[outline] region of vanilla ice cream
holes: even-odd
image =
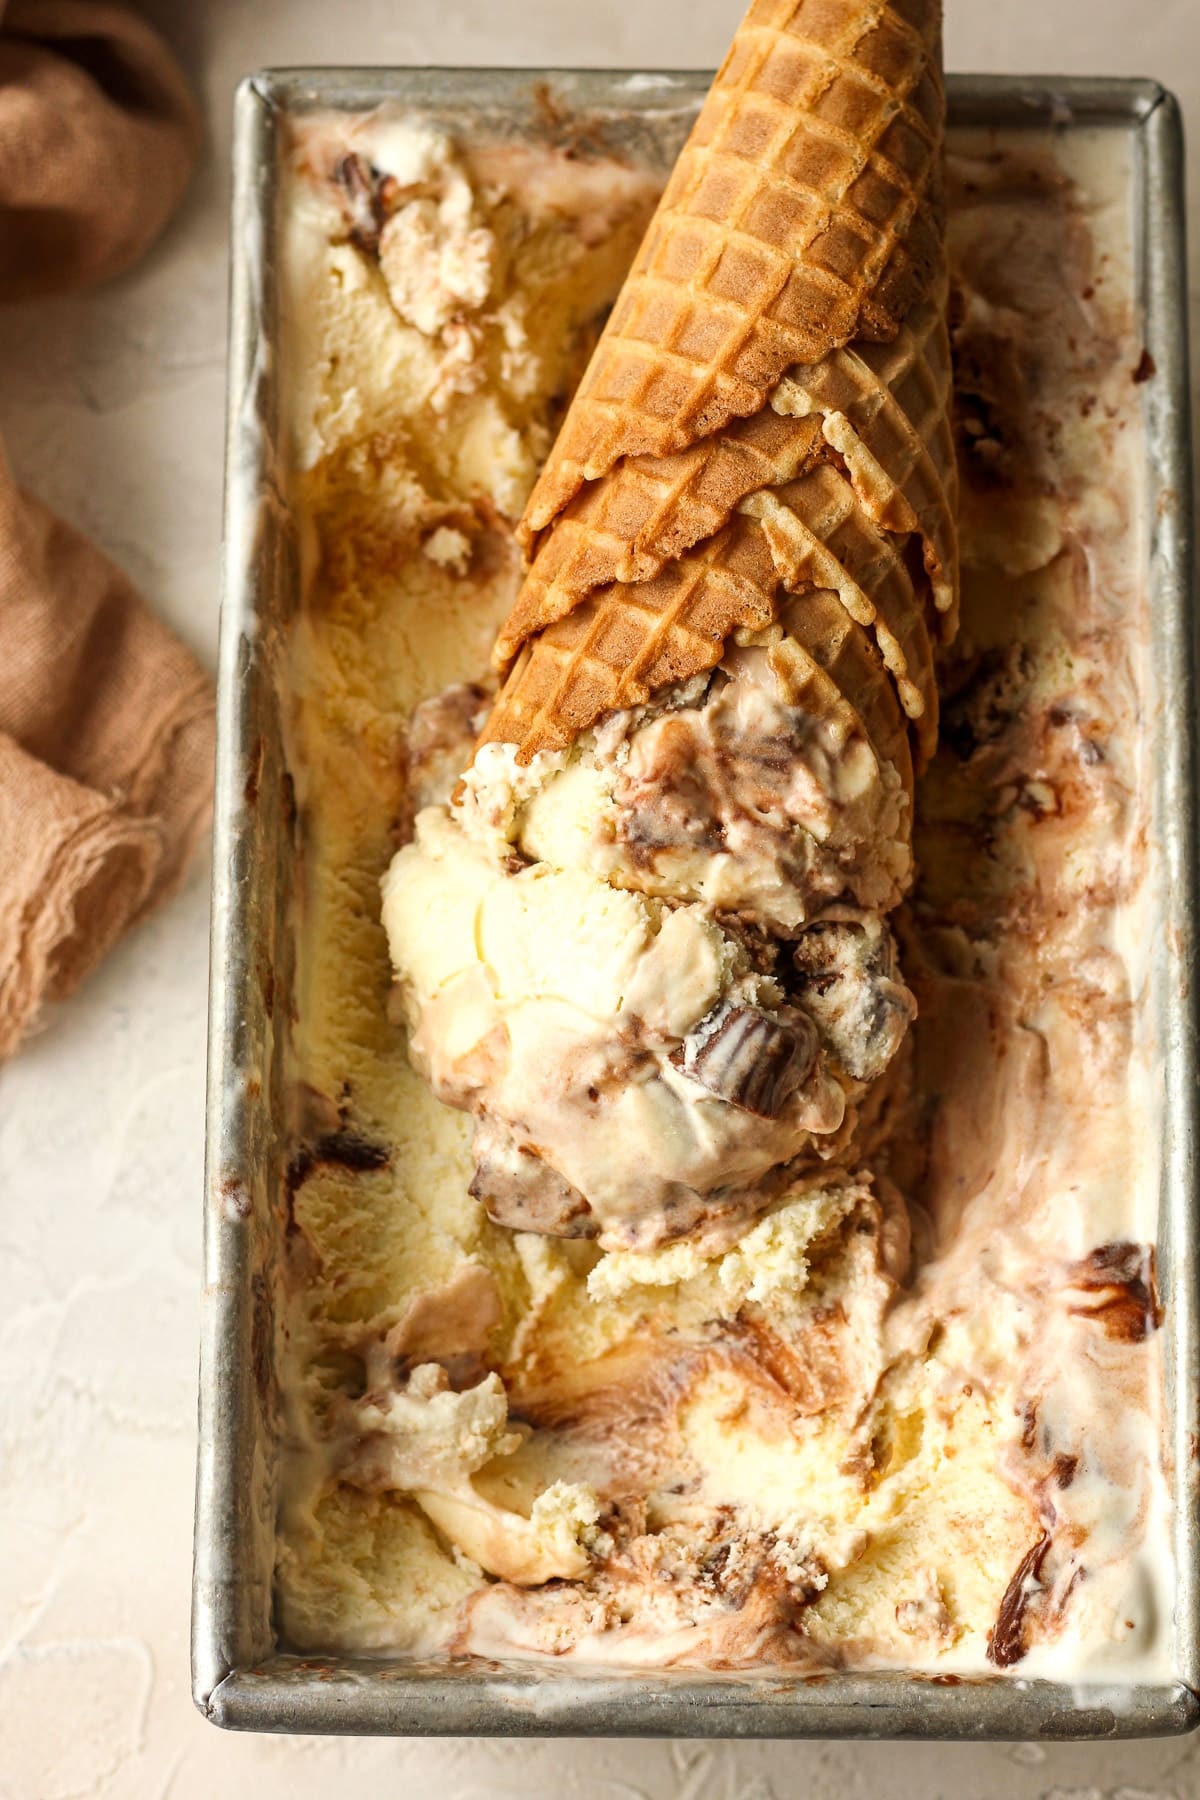
[[[285,255],[295,507],[304,532],[304,595],[289,647],[292,761],[300,841],[285,1274],[285,1447],[276,1598],[281,1642],[300,1651],[565,1660],[573,1665],[790,1672],[886,1667],[936,1674],[1151,1680],[1164,1667],[1171,1589],[1160,1422],[1152,1058],[1142,1007],[1157,885],[1140,717],[1148,698],[1131,236],[1116,138],[956,140],[948,190],[963,488],[963,631],[941,658],[942,748],[918,783],[868,730],[806,727],[821,671],[795,617],[729,643],[720,669],[525,765],[489,745],[458,787],[492,698],[487,653],[520,579],[512,527],[656,196],[656,178],[604,153],[595,128],[550,144],[453,136],[419,118],[310,121],[294,143]],[[787,762],[764,769],[745,749],[784,739]]]

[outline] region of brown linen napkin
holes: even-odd
[[[150,612],[122,573],[91,544],[17,487],[0,452],[0,1058],[13,1051],[43,1001],[68,995],[123,932],[173,890],[207,821],[210,802],[213,712],[210,683],[196,660]],[[0,0],[0,298],[17,298],[103,280],[135,261],[165,224],[188,179],[199,146],[199,118],[185,83],[165,47],[142,19],[104,0]]]

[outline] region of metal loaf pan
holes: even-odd
[[[1177,1569],[1170,1677],[1155,1685],[1070,1685],[1002,1677],[942,1681],[895,1673],[833,1673],[818,1678],[656,1673],[586,1675],[551,1666],[302,1658],[277,1652],[271,1623],[275,1520],[274,1203],[287,1155],[278,1101],[280,1049],[291,1006],[292,960],[287,921],[295,826],[282,739],[278,652],[297,601],[297,558],[280,463],[275,254],[280,128],[290,114],[402,104],[473,129],[546,132],[563,110],[586,114],[599,141],[667,168],[708,86],[704,74],[438,70],[310,70],[266,72],[242,84],[236,118],[225,550],[212,937],[205,1237],[192,1649],[194,1699],[210,1720],[227,1727],[303,1733],[1000,1738],[1135,1736],[1185,1732],[1200,1721],[1200,1513],[1197,1508],[1200,1372],[1196,1180],[1197,1082],[1197,692],[1194,654],[1181,123],[1175,99],[1152,81],[957,76],[949,81],[951,126],[1060,129],[1100,125],[1130,134],[1140,238],[1136,276],[1155,379],[1145,384],[1156,690],[1145,721],[1154,738],[1156,828],[1163,854],[1162,970],[1155,1001],[1166,1096],[1158,1266],[1165,1308],[1166,1444],[1175,1504],[1174,1550]]]

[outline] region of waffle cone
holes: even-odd
[[[936,733],[937,707],[932,650],[922,599],[898,543],[874,524],[847,477],[832,464],[817,462],[796,480],[746,496],[719,533],[664,564],[655,575],[636,583],[612,582],[594,591],[522,645],[485,728],[482,741],[515,742],[526,761],[539,752],[561,750],[608,712],[645,704],[656,692],[716,667],[734,631],[764,631],[787,609],[788,629],[836,684],[844,700],[856,710],[877,750],[912,779],[906,725],[915,723],[918,755],[925,756]],[[829,635],[828,655],[821,654],[822,632]]]
[[[879,762],[895,767],[911,800],[914,776],[908,720],[899,705],[895,688],[867,633],[846,612],[837,593],[815,589],[781,608],[786,634],[770,656],[779,678],[796,692],[796,676],[787,671],[801,663],[821,676],[819,695],[813,683],[814,710],[827,717],[845,708],[845,734],[850,735],[857,719]]]
[[[770,396],[770,408],[808,423],[819,415],[824,443],[839,457],[867,514],[882,528],[897,534],[918,533],[942,637],[952,636],[957,620],[957,475],[950,415],[952,376],[944,275],[935,292],[915,307],[891,344],[857,343],[837,351],[810,368],[796,367],[788,372]]]
[[[583,487],[541,540],[513,609],[497,641],[495,657],[502,668],[512,661],[524,640],[568,613],[594,590],[616,583],[638,583],[657,575],[668,561],[722,530],[741,501],[754,492],[790,481],[831,453],[816,415],[797,421],[766,408],[684,451],[662,459],[646,456],[622,461],[606,479]]]
[[[506,669],[525,638],[562,617],[594,589],[616,581],[633,583],[657,574],[667,560],[723,527],[735,507],[755,491],[782,485],[824,461],[837,464],[848,476],[863,510],[880,528],[900,536],[918,533],[942,637],[952,632],[955,618],[956,474],[949,414],[951,372],[943,280],[936,295],[916,308],[891,345],[842,349],[814,367],[789,370],[759,412],[668,458],[628,458],[601,481],[585,484],[541,538],[516,603],[496,643],[496,661]]]
[[[852,711],[878,751],[909,783],[937,739],[934,641],[952,633],[956,610],[955,466],[948,416],[951,386],[944,249],[937,203],[942,108],[937,0],[755,0],[709,97],[527,510],[522,532],[531,552],[528,574],[495,649],[504,682],[483,739],[516,743],[520,760],[565,747],[604,716],[715,667],[734,632],[762,632],[787,611],[791,654],[805,659],[805,705]],[[717,273],[749,259],[774,272],[729,301]],[[706,275],[688,274],[678,244],[704,241]],[[669,419],[646,401],[661,383],[679,390]],[[857,244],[831,277],[833,246]],[[875,204],[886,175],[893,204]],[[787,198],[790,236],[776,229]],[[779,296],[809,296],[789,312]]]
[[[543,750],[562,750],[607,712],[644,703],[656,691],[711,669],[721,660],[726,638],[737,629],[762,630],[773,622],[778,578],[766,536],[754,520],[739,513],[713,537],[665,564],[657,574],[633,585],[613,582],[599,588],[522,644],[486,725],[482,741],[516,742],[523,761]]]
[[[940,63],[940,0],[753,0],[680,157],[521,523],[528,548],[584,482],[601,478],[623,457],[671,454],[757,411],[791,364],[814,364],[853,338],[890,340],[912,305],[932,288],[943,245],[939,161],[944,108]]]

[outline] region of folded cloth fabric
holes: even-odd
[[[154,617],[124,575],[95,547],[18,488],[0,452],[0,1058],[12,1052],[45,1001],[69,994],[125,930],[172,892],[207,821],[211,794],[213,708],[210,681],[189,651]],[[100,281],[129,266],[161,230],[186,185],[201,139],[198,113],[181,74],[163,43],[137,14],[100,0],[0,0],[0,298],[12,299]]]

